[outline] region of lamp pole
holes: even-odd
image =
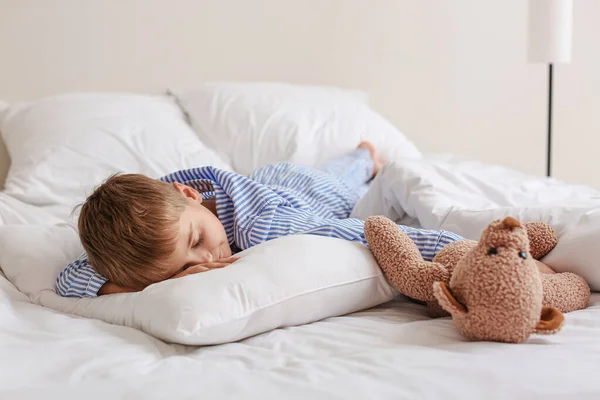
[[[553,64],[550,62],[549,67],[548,105],[548,116],[547,129],[548,127],[547,136],[547,177],[551,177],[552,151],[552,106],[553,84]]]

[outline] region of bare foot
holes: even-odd
[[[543,263],[537,260],[535,260],[535,262],[537,266],[540,273],[551,274],[555,274],[556,272],[546,264]]]
[[[374,166],[373,170],[373,174],[372,179],[376,176],[382,167],[385,163],[378,153],[373,144],[367,141],[364,141],[359,144],[358,148],[363,148],[368,150]]]

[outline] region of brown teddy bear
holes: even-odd
[[[558,239],[554,229],[541,222],[523,224],[511,217],[495,221],[484,230],[479,242],[468,240],[454,242],[443,248],[431,262],[424,261],[413,241],[392,221],[382,216],[369,217],[365,224],[365,235],[373,254],[387,279],[404,295],[426,303],[432,316],[441,316],[451,314],[459,331],[469,340],[485,340],[518,343],[527,339],[531,333],[549,334],[558,332],[565,320],[562,313],[585,308],[589,302],[590,288],[584,279],[574,273],[541,274],[534,260],[542,258],[556,246]]]

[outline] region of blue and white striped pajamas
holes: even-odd
[[[160,179],[166,182],[179,182],[192,187],[207,196],[214,196],[219,220],[223,225],[232,248],[243,250],[272,239],[293,234],[311,234],[367,243],[364,234],[364,220],[348,218],[355,204],[366,190],[366,182],[372,177],[373,165],[367,149],[360,149],[319,169],[315,169],[284,163],[271,164],[260,168],[247,177],[212,167],[201,167],[178,171]],[[57,293],[67,297],[95,297],[106,279],[94,271],[85,254],[67,266],[57,278]],[[450,232],[418,229],[400,225],[401,229],[415,242],[425,260],[431,260],[445,245],[463,238]]]

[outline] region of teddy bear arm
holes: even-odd
[[[434,258],[433,262],[441,264],[445,266],[450,276],[451,276],[456,266],[462,258],[476,247],[478,241],[470,240],[460,240],[449,244],[442,248]]]
[[[548,224],[541,222],[527,222],[523,224],[526,229],[529,241],[531,254],[534,259],[539,260],[549,253],[558,243],[558,237],[555,230]]]
[[[446,267],[438,263],[424,261],[416,245],[410,237],[399,228],[397,224],[387,218],[379,216],[373,216],[366,219],[364,231],[372,253],[387,280],[401,293],[416,300],[429,302],[435,299],[432,292],[434,281],[449,281],[450,277]]]

